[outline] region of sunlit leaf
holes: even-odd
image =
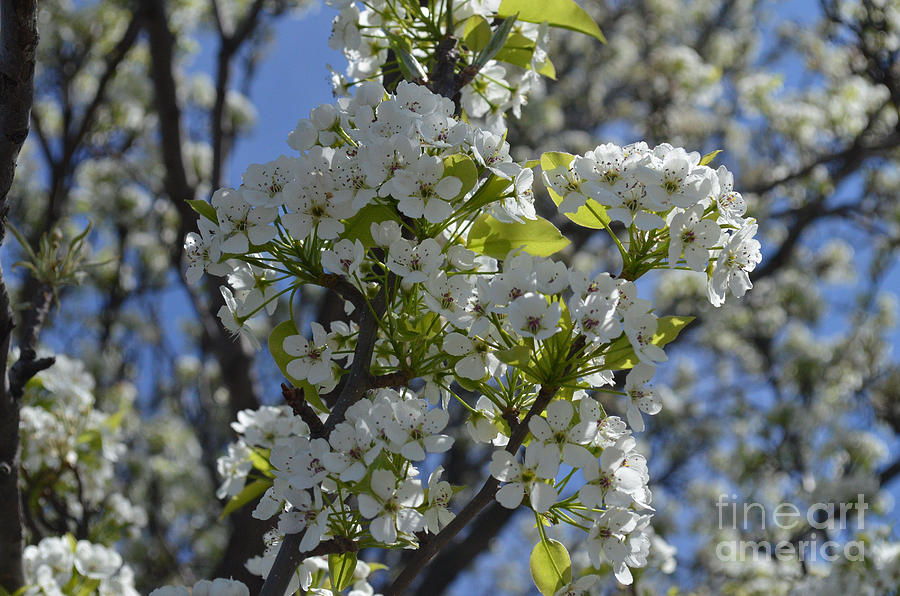
[[[539,217],[535,220],[529,220],[524,223],[504,223],[487,214],[483,214],[476,219],[469,233],[466,247],[478,253],[501,259],[505,258],[511,250],[521,250],[534,256],[547,257],[571,244],[550,221]]]
[[[573,0],[503,0],[498,11],[498,16],[505,17],[518,14],[518,20],[539,24],[547,21],[551,26],[569,29],[589,35],[606,44],[606,39],[598,26],[591,16],[586,12]]]
[[[564,545],[554,539],[549,539],[538,542],[533,549],[530,558],[530,569],[534,583],[543,596],[552,596],[563,587],[570,583],[572,577],[570,556]]]

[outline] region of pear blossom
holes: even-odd
[[[329,510],[324,506],[321,491],[317,486],[309,490],[301,490],[294,488],[284,489],[283,494],[290,505],[289,509],[281,513],[278,523],[278,531],[282,534],[294,534],[303,531],[304,535],[299,547],[302,553],[313,549],[318,545],[327,528]]]
[[[444,168],[443,161],[439,158],[423,154],[393,179],[394,187],[392,193],[397,202],[397,208],[405,215],[412,218],[424,218],[431,223],[441,223],[449,218],[453,211],[450,203],[462,190],[462,181],[454,176],[443,176]]]
[[[627,418],[630,425],[636,432],[642,432],[644,428],[644,423],[640,412],[644,412],[650,415],[658,414],[662,407],[661,401],[657,393],[653,389],[646,387],[646,383],[650,380],[655,372],[655,365],[642,362],[634,366],[626,378],[624,389],[629,398],[627,410]]]
[[[337,474],[342,482],[357,482],[365,476],[367,470],[382,450],[384,443],[378,439],[370,421],[362,417],[353,423],[347,422],[339,423],[331,433],[328,440],[332,448],[324,457],[323,463],[329,472]]]
[[[436,271],[443,259],[440,247],[434,239],[428,238],[417,245],[405,239],[396,240],[390,245],[387,266],[394,273],[400,276],[408,283],[416,283],[425,281],[432,272]]]
[[[184,250],[185,258],[188,264],[185,274],[186,281],[192,285],[196,284],[205,271],[215,275],[224,275],[228,273],[230,268],[224,263],[218,263],[222,253],[221,246],[222,236],[217,234],[218,228],[216,224],[202,217],[197,219],[197,224],[200,234],[193,232],[187,234],[184,243]]]
[[[761,260],[760,245],[759,241],[754,238],[758,225],[754,223],[743,227],[731,235],[716,256],[716,264],[708,283],[708,294],[710,302],[713,306],[718,307],[724,304],[726,293],[730,290],[735,297],[742,297],[752,286],[749,275]]]
[[[241,337],[246,338],[255,350],[260,350],[261,346],[253,331],[249,327],[246,322],[252,312],[247,312],[243,303],[239,305],[231,290],[225,286],[220,286],[220,292],[223,298],[224,303],[217,312],[217,315],[223,325],[234,338]]]
[[[281,156],[273,162],[261,164],[250,164],[242,176],[242,183],[240,190],[244,199],[254,207],[278,207],[284,203],[282,195],[285,185],[294,180],[294,171],[296,159]]]
[[[670,225],[670,242],[668,256],[670,266],[674,266],[683,254],[688,267],[695,271],[705,271],[709,256],[709,250],[718,244],[721,234],[721,230],[715,222],[709,219],[702,219],[704,209],[702,205],[698,204],[683,212],[677,213],[672,217]]]
[[[646,311],[640,304],[636,304],[625,313],[624,322],[625,333],[638,358],[643,362],[655,362],[666,361],[668,358],[662,349],[652,343],[658,326],[658,320],[653,314]]]
[[[271,224],[277,215],[277,209],[273,207],[253,207],[244,197],[242,192],[232,189],[223,188],[216,191],[212,196],[211,203],[216,211],[218,222],[218,229],[217,233],[222,239],[220,248],[222,252],[240,254],[246,253],[250,245],[261,245],[273,240],[277,232]]]
[[[571,425],[575,410],[570,401],[556,400],[547,405],[546,418],[539,416],[532,417],[529,421],[529,429],[536,440],[547,446],[558,448],[559,458],[568,465],[577,468],[584,466],[595,460],[594,456],[583,446],[591,440],[584,428],[579,425]]]
[[[425,459],[426,453],[441,453],[446,451],[453,445],[453,438],[439,433],[446,425],[449,420],[447,411],[437,408],[426,411],[427,406],[423,400],[396,401],[392,406],[394,414],[394,420],[387,424],[386,432],[391,441],[390,449],[399,453],[411,461],[420,461]]]
[[[448,354],[462,358],[453,366],[456,373],[462,377],[477,381],[483,379],[486,374],[496,378],[503,364],[493,353],[493,347],[486,340],[476,336],[466,336],[457,332],[451,332],[444,337],[443,348]]]
[[[508,314],[510,323],[515,331],[525,337],[532,337],[538,340],[547,339],[560,331],[558,325],[561,315],[561,308],[558,302],[549,303],[542,295],[530,293],[512,301],[509,306]]]
[[[708,191],[709,181],[698,168],[700,154],[695,152],[689,154],[682,148],[670,148],[662,159],[654,158],[643,161],[640,167],[636,169],[635,176],[645,187],[648,199],[652,203],[662,205],[665,211],[672,206],[688,209],[702,200]]]
[[[365,255],[365,249],[362,244],[358,239],[352,242],[346,238],[334,244],[333,248],[323,251],[322,256],[322,265],[331,272],[338,273],[344,276],[352,278],[359,274],[359,270]]]
[[[476,402],[475,409],[470,415],[466,422],[466,428],[474,442],[490,443],[496,446],[505,446],[508,442],[508,437],[502,434],[499,424],[501,419],[500,412],[491,400],[482,394]]]
[[[447,508],[453,493],[450,482],[439,480],[444,470],[442,466],[438,466],[429,477],[427,487],[427,497],[426,501],[427,507],[424,513],[424,528],[428,533],[436,534],[444,528],[456,516]]]
[[[412,478],[399,479],[389,470],[379,468],[372,472],[371,482],[372,494],[364,493],[359,495],[359,511],[365,517],[371,519],[370,530],[374,539],[385,544],[395,544],[400,534],[411,534],[422,529],[425,523],[424,516],[414,509],[423,503],[424,497],[420,482]]]
[[[571,165],[560,165],[550,170],[541,172],[545,186],[563,198],[558,206],[559,213],[574,213],[585,204],[588,198],[584,184],[585,180],[581,176]]]
[[[319,323],[313,322],[311,328],[313,337],[311,341],[300,335],[287,336],[283,342],[283,348],[286,353],[296,358],[289,361],[286,368],[288,374],[297,379],[304,379],[313,384],[327,384],[333,381],[332,357],[327,334],[324,329]]]
[[[348,191],[336,191],[320,180],[296,180],[287,184],[284,191],[291,212],[281,215],[281,220],[288,232],[294,237],[300,239],[305,238],[315,231],[320,239],[335,239],[344,229],[344,224],[339,220],[348,218],[354,214],[351,196]]]
[[[540,443],[532,443],[526,448],[524,462],[519,463],[512,454],[504,450],[494,451],[489,468],[492,476],[505,483],[496,493],[496,500],[503,506],[509,509],[515,509],[520,505],[524,496],[528,495],[531,507],[539,513],[546,513],[557,500],[558,495],[554,486],[546,481],[555,477],[559,466],[559,452]]]

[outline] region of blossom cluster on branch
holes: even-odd
[[[662,349],[690,319],[656,316],[649,301],[639,298],[635,280],[653,268],[709,269],[710,301],[721,305],[728,290],[740,297],[750,285],[747,275],[759,261],[759,244],[728,171],[700,165],[701,157],[670,146],[604,145],[581,157],[555,153],[541,157],[544,181],[561,212],[580,224],[606,230],[620,247],[624,269],[618,276],[575,270],[548,257],[569,242],[534,210],[532,164],[512,162],[505,138],[453,117],[453,102],[413,83],[402,82],[391,96],[377,82],[365,82],[351,98],[318,107],[289,135],[288,144],[300,154],[249,167],[240,188],[216,191],[210,204],[194,202],[201,232],[188,234],[185,245],[192,280],[206,271],[229,277],[220,319],[233,334],[257,341],[248,320],[265,311],[271,315],[277,298],[309,284],[331,289],[344,300],[350,320],[310,324],[311,338],[294,316],[274,326],[267,342],[274,359],[293,385],[291,406],[242,412],[234,428],[243,436],[218,463],[225,480],[219,492],[237,507],[260,498],[253,515],[263,520],[278,516],[278,535],[300,534],[300,552],[354,553],[363,547],[417,547],[428,533],[438,541],[455,516],[449,508],[453,490],[436,468],[425,482],[421,475],[426,455],[450,450],[454,438],[443,434],[453,402],[468,410],[471,437],[497,446],[489,469],[496,500],[506,508],[532,508],[539,524],[569,524],[586,532],[594,566],[609,562],[620,582],[631,583],[631,568],[644,566],[651,541],[646,531],[652,512],[646,459],[637,452],[632,430],[643,430],[642,414],[658,414],[662,403],[649,384],[657,363],[668,359]],[[623,394],[632,431],[588,392]],[[629,369],[623,393],[614,388],[613,372]],[[620,239],[611,221],[623,222],[627,238]],[[580,469],[585,482],[577,487],[571,477]],[[522,462],[516,453],[530,435]],[[310,573],[299,586],[314,589]]]

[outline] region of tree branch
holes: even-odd
[[[8,196],[13,182],[18,156],[29,131],[29,119],[34,97],[34,76],[38,41],[36,0],[0,0],[0,246],[4,240],[9,207]],[[22,558],[24,546],[24,518],[18,483],[20,460],[19,425],[19,401],[10,389],[6,368],[14,325],[9,295],[0,269],[0,354],[4,373],[0,382],[0,502],[5,503],[5,510],[0,516],[0,585],[9,592],[14,592],[24,585]]]
[[[336,425],[343,421],[347,408],[361,398],[372,385],[372,377],[370,371],[371,362],[378,330],[378,319],[385,313],[388,289],[382,286],[371,308],[367,306],[359,312],[359,332],[351,370],[335,404],[319,433],[310,433],[313,438],[327,438]],[[286,535],[259,596],[283,596],[290,580],[300,563],[310,555],[298,550],[305,532]]]

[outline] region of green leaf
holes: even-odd
[[[268,342],[269,350],[276,364],[285,376],[295,387],[303,390],[306,401],[321,412],[329,412],[328,408],[321,399],[315,387],[305,380],[297,379],[288,374],[287,369],[288,363],[296,358],[284,352],[283,343],[286,337],[299,334],[293,322],[289,320],[279,324],[271,331]]]
[[[535,42],[525,36],[518,33],[511,33],[504,47],[495,56],[495,60],[506,62],[527,69],[531,69],[531,61],[535,46]],[[555,80],[556,74],[555,68],[548,58],[547,62],[536,72]]]
[[[709,153],[703,156],[700,161],[698,165],[707,165],[711,163],[715,158],[718,154],[722,152],[721,148],[720,150],[716,150]]]
[[[273,480],[269,478],[261,478],[253,481],[248,484],[236,495],[229,500],[220,516],[220,520],[224,519],[233,512],[250,503],[263,495],[269,487],[273,485]]]
[[[531,355],[531,349],[527,346],[519,345],[503,350],[498,351],[494,354],[499,360],[511,366],[522,368],[528,365]]]
[[[479,15],[474,15],[465,21],[463,35],[463,44],[474,52],[480,52],[487,46],[492,36],[492,31],[489,22],[483,17]]]
[[[517,19],[517,15],[513,15],[506,18],[500,26],[494,31],[488,44],[474,60],[473,65],[480,69],[500,51],[506,44],[512,28]]]
[[[371,234],[371,223],[380,223],[389,220],[397,220],[397,215],[395,210],[385,205],[373,204],[369,204],[362,208],[353,216],[343,221],[345,228],[340,237],[351,241],[360,240],[365,248],[371,248],[375,244]]]
[[[450,200],[454,200],[463,196],[471,190],[477,182],[478,178],[478,171],[472,159],[463,154],[453,154],[443,159],[444,170],[443,177],[453,176],[457,177],[462,183],[461,189],[457,196]]]
[[[267,477],[274,478],[274,474],[270,471],[272,467],[269,461],[269,456],[270,450],[258,448],[251,448],[249,458],[254,468],[258,470]]]
[[[467,247],[475,252],[503,260],[511,250],[521,250],[534,256],[547,257],[571,244],[550,221],[539,217],[535,220],[528,220],[524,223],[503,223],[487,214],[483,214],[476,219],[469,233]]]
[[[574,213],[564,213],[566,218],[583,227],[594,229],[603,229],[609,224],[610,219],[606,213],[606,208],[594,199],[588,199],[586,203]],[[541,157],[540,164],[543,171],[550,171],[559,167],[569,167],[575,156],[567,153],[559,152],[545,152]],[[546,187],[552,199],[557,206],[563,201],[563,197],[550,188]]]
[[[101,582],[101,579],[90,579],[86,578],[84,582],[81,584],[77,593],[77,596],[89,596],[95,593]]]
[[[503,0],[498,11],[498,16],[503,17],[511,16],[518,13],[518,20],[539,24],[547,21],[551,26],[569,29],[586,34],[606,43],[605,37],[591,16],[586,12],[573,0],[543,0],[539,2],[535,0]]]
[[[102,435],[100,431],[92,429],[83,432],[78,435],[77,440],[78,445],[86,444],[93,450],[100,450],[102,447]]]
[[[639,361],[627,337],[623,334],[611,344],[606,354],[605,367],[609,370],[621,370],[633,368]],[[657,330],[652,339],[652,343],[662,348],[674,340],[680,333],[695,317],[668,316],[659,318]]]
[[[530,556],[530,567],[533,580],[536,586],[543,596],[552,596],[558,591],[571,582],[572,577],[570,556],[564,545],[554,539],[549,539],[536,544]]]
[[[351,584],[353,580],[353,575],[356,567],[357,561],[356,553],[350,552],[345,553],[329,555],[328,562],[331,585],[333,590],[340,592]]]
[[[214,207],[206,201],[201,199],[194,199],[186,201],[193,210],[201,216],[214,223],[218,224],[217,215]]]

